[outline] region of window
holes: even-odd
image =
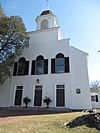
[[[51,73],[69,73],[69,57],[63,57],[65,56],[61,53],[60,53],[56,55],[56,58],[51,59]]]
[[[92,95],[91,97],[91,101],[96,102],[98,102],[98,95]]]
[[[43,74],[44,72],[44,60],[43,56],[38,56],[36,60],[36,74]]]
[[[13,76],[19,76],[28,75],[29,65],[29,61],[26,61],[24,57],[22,57],[18,60],[20,61],[14,63],[14,67]]]
[[[78,87],[76,90],[77,95],[78,94],[82,93],[81,92],[81,91]]]
[[[55,65],[55,69],[56,73],[63,73],[64,71],[64,55],[62,54],[58,54],[56,57]]]
[[[25,69],[25,57],[24,59],[23,57],[19,59],[18,66],[17,74],[20,75],[24,75]]]
[[[65,85],[56,85],[56,88],[65,88]]]
[[[59,58],[61,59],[56,59],[56,73],[63,73],[64,71],[64,58]]]
[[[47,29],[48,27],[48,20],[43,20],[41,23],[41,29]]]
[[[44,59],[44,57],[40,55],[35,59],[37,60],[33,60],[32,63],[31,74],[34,75],[34,74],[39,75],[44,74],[48,74],[48,59]]]

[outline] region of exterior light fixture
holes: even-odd
[[[37,84],[39,84],[40,80],[38,79],[36,79]]]

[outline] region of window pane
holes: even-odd
[[[19,62],[18,65],[18,75],[24,75],[25,71],[25,62]]]
[[[36,74],[43,74],[44,72],[44,61],[42,59],[41,61],[37,61],[36,72]]]
[[[56,85],[56,88],[65,88],[65,85]]]
[[[64,65],[64,58],[59,58],[61,59],[56,59],[56,65]]]
[[[91,96],[91,101],[96,101],[96,96]]]
[[[59,73],[64,72],[64,58],[58,58],[60,59],[56,59],[56,73]]]
[[[64,72],[64,66],[56,66],[56,72],[59,73]]]

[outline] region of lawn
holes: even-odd
[[[66,127],[63,123],[68,123],[72,121],[73,119],[77,117],[86,114],[82,112],[74,112],[72,113],[67,113],[55,114],[43,115],[39,115],[23,116],[18,116],[13,119],[12,119],[6,123],[2,124],[0,124],[0,133],[100,133],[100,131],[94,128],[90,128],[84,125],[72,128],[70,128]]]

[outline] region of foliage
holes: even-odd
[[[20,55],[24,47],[27,46],[28,42],[29,37],[28,39],[27,35],[26,30],[23,22],[21,18],[22,17],[16,16],[12,16],[8,17],[3,15],[0,15],[3,17],[0,17],[0,84],[2,84],[6,78],[10,76],[11,75],[11,71],[10,71],[12,64],[13,66],[14,60],[18,55]],[[2,12],[2,8],[0,6],[0,14],[4,14]]]
[[[50,98],[49,97],[45,97],[43,101],[45,104],[46,102],[47,108],[49,108],[49,103],[52,102]]]
[[[25,103],[27,109],[27,105],[31,102],[31,99],[27,97],[23,98],[23,100],[24,104]]]
[[[0,6],[0,18],[5,16],[5,14],[1,5]]]
[[[90,85],[90,89],[94,90],[98,90],[98,89],[100,86],[100,81],[96,80],[94,81],[92,81]]]

